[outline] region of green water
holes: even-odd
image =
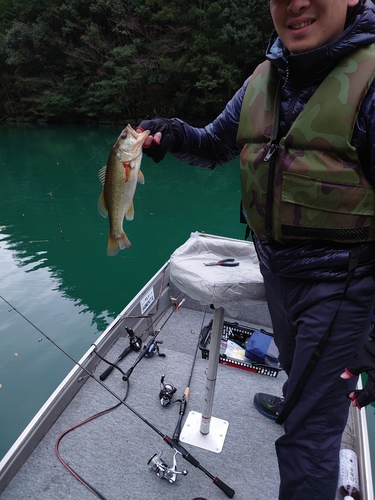
[[[0,125],[0,294],[37,327],[77,359],[85,352],[107,325],[165,262],[174,249],[186,241],[192,231],[201,231],[243,239],[244,228],[238,221],[239,198],[238,164],[234,162],[214,172],[184,165],[169,155],[162,164],[156,165],[144,155],[142,165],[146,184],[138,185],[135,197],[135,219],[124,223],[124,228],[133,246],[112,258],[106,256],[108,221],[99,215],[96,207],[101,188],[97,171],[106,163],[111,146],[121,131],[120,126],[37,126],[24,125]],[[1,458],[73,365],[70,360],[42,336],[40,332],[0,299],[0,456]]]
[[[106,162],[111,146],[121,131],[119,126],[38,126],[24,125],[0,125],[0,294],[28,319],[29,323],[0,298],[0,459],[3,455],[74,364],[40,333],[39,329],[76,359],[82,355],[111,321],[169,257],[173,250],[186,241],[193,230],[243,239],[244,226],[239,223],[239,205],[240,195],[237,160],[214,171],[190,167],[168,155],[162,164],[156,165],[144,155],[142,167],[146,182],[138,186],[135,198],[135,219],[124,223],[124,228],[133,246],[112,258],[106,256],[108,221],[98,214],[96,206],[101,189],[97,173]],[[367,410],[371,450],[375,453],[375,422],[374,407],[370,406]]]

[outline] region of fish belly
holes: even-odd
[[[133,206],[133,202],[137,181],[138,173],[130,168],[127,172],[122,164],[116,166],[116,170],[106,178],[104,189],[104,198],[108,213],[110,225],[109,237],[107,251],[107,255],[116,255],[119,250],[131,247],[131,244],[123,229],[123,222],[126,214]]]

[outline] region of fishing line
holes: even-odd
[[[101,500],[107,500],[106,497],[75,471],[62,457],[59,450],[59,445],[61,441],[67,434],[93,420],[109,413],[113,411],[121,405],[119,401],[117,404],[88,418],[85,420],[73,426],[62,433],[57,440],[55,446],[55,451],[58,458],[62,464],[80,483]],[[129,392],[129,374],[127,377],[124,371],[115,364],[108,361],[97,352],[94,345],[94,352],[100,359],[110,365],[110,369],[116,368],[123,375],[122,380],[126,381],[127,387],[125,395],[122,401],[125,401]],[[162,293],[165,271],[161,282],[161,286],[158,298],[160,299],[161,291]],[[158,333],[160,332],[174,311],[172,311]],[[182,300],[175,309],[176,312],[185,299]],[[160,313],[163,315],[170,305],[169,305]],[[159,299],[157,303],[157,308],[154,314],[158,311],[159,305]],[[151,325],[140,335],[142,336],[152,325]],[[106,378],[101,375],[99,380],[103,380]],[[122,319],[128,318],[126,316]],[[107,369],[107,375],[109,374]],[[132,349],[130,348],[128,352]]]
[[[94,348],[94,351],[100,359],[109,365],[108,369],[99,377],[101,381],[105,380],[114,368],[118,369],[123,376],[126,377],[126,375],[117,365],[132,349],[136,351],[140,350],[143,335],[155,324],[152,321],[151,324],[142,332],[140,336],[136,336],[131,328],[124,327],[128,332],[130,339],[130,346],[123,351],[114,363],[111,362],[104,357],[102,357]],[[113,326],[113,328],[117,327],[120,323],[126,319],[132,318],[130,319],[152,318],[159,310],[160,300],[164,284],[166,270],[164,268],[162,274],[159,293],[156,302],[156,308],[153,313],[146,315],[128,315],[120,318]],[[175,312],[178,312],[181,305],[185,300],[184,298],[179,304],[177,300],[182,292],[177,295],[177,298],[171,298],[174,302],[175,308]],[[170,306],[168,303],[168,306],[161,312],[161,317]],[[133,346],[139,345],[139,349]],[[152,337],[155,339],[156,335]],[[168,322],[169,317],[167,319]]]
[[[30,320],[24,315],[14,306],[1,295],[0,294],[0,298],[12,309],[18,314],[56,347],[61,352],[65,355],[74,363],[86,372],[90,376],[96,380],[97,380],[100,385],[104,387],[110,392],[118,399],[120,399],[109,390],[100,380],[95,378],[91,373],[78,362],[66,351],[54,341],[38,327]],[[142,335],[146,332],[152,327],[154,323],[152,323],[143,331]],[[163,324],[160,329],[161,330],[163,328],[170,317],[175,311],[172,311],[171,315],[167,319]],[[129,317],[126,316],[119,319],[119,321],[115,326],[122,321]],[[163,312],[164,313],[171,305],[168,305]],[[151,317],[152,315],[147,316],[141,316],[144,317]],[[93,348],[94,353],[96,348]],[[95,344],[92,345],[95,346]]]
[[[145,418],[134,408],[128,404],[95,376],[86,368],[49,337],[39,328],[27,318],[23,314],[1,295],[0,296],[1,299],[18,314],[23,318],[40,333],[71,360],[75,364],[79,367],[123,405],[141,420],[163,439],[165,443],[166,443],[192,465],[200,470],[211,479],[215,485],[219,488],[231,499],[236,492],[216,476],[213,475],[200,464],[198,460],[193,457],[183,446],[161,431],[153,424]]]
[[[108,148],[109,145],[113,144],[113,140],[96,153],[80,167],[67,177],[59,184],[52,190],[46,194],[51,196],[51,197],[56,215],[59,228],[62,239],[64,239],[64,236],[60,219],[58,213],[54,198],[52,193],[58,189],[64,184],[71,178],[75,175],[89,163],[104,150]],[[17,198],[4,202],[0,203],[0,206],[9,203],[14,202],[18,202],[37,198],[45,195],[46,193],[32,196],[25,198]]]
[[[72,177],[78,172],[82,169],[98,155],[111,144],[112,144],[112,140],[111,143],[110,143],[105,146],[92,157],[85,163],[71,174],[63,181],[50,192],[48,193],[51,197],[53,202],[54,207],[62,239],[64,239],[64,237],[61,224],[57,210],[57,208],[52,193],[62,186],[64,184]]]
[[[73,172],[68,177],[55,187],[52,191],[56,191],[58,189],[81,170],[97,156],[103,151],[109,147],[109,146],[113,145],[117,137],[116,137],[112,140],[100,150],[96,153],[87,161],[80,167]]]
[[[59,184],[48,193],[42,193],[22,198],[15,198],[11,200],[0,202],[0,206],[11,203],[33,199],[41,196],[50,195],[57,190],[64,184],[74,176],[88,164],[94,160],[96,156],[98,156],[103,151],[113,144],[116,138],[105,145],[102,149],[97,152],[88,160],[68,176]]]
[[[57,210],[57,209],[53,196],[52,192],[48,193],[51,197],[55,211],[59,227],[62,238],[63,240],[64,238],[64,237],[61,224]]]
[[[60,220],[56,205],[52,193],[58,189],[81,170],[97,156],[103,151],[109,147],[115,141],[113,140],[105,145],[101,150],[96,153],[80,167],[67,177],[51,191],[48,193],[38,194],[33,196],[29,196],[26,198],[17,198],[4,202],[0,203],[0,206],[7,203],[16,202],[33,199],[38,197],[47,195],[51,196],[52,201],[55,211],[60,232],[62,239],[64,239],[64,234],[62,229]]]

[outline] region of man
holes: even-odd
[[[243,211],[251,230],[260,261],[280,362],[288,376],[282,397],[256,393],[253,404],[267,417],[284,423],[285,433],[276,443],[281,482],[279,500],[334,500],[337,486],[339,448],[349,409],[349,396],[358,407],[375,400],[375,348],[369,339],[375,292],[375,222],[374,218],[375,152],[375,48],[375,8],[371,0],[270,0],[270,9],[275,29],[266,52],[267,61],[259,66],[227,105],[219,117],[203,129],[195,128],[176,118],[168,120],[160,118],[143,121],[139,126],[152,132],[144,152],[159,163],[168,150],[178,158],[193,165],[214,168],[240,155]],[[369,383],[361,394],[354,390],[358,374],[366,370],[369,374]]]

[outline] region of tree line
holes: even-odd
[[[90,0],[0,0],[0,120],[18,120],[62,122],[112,122],[137,121],[143,118],[157,116],[178,116],[196,124],[206,123],[217,115],[258,63],[262,61],[272,27],[268,3],[257,0],[218,0],[214,1],[194,0]]]

